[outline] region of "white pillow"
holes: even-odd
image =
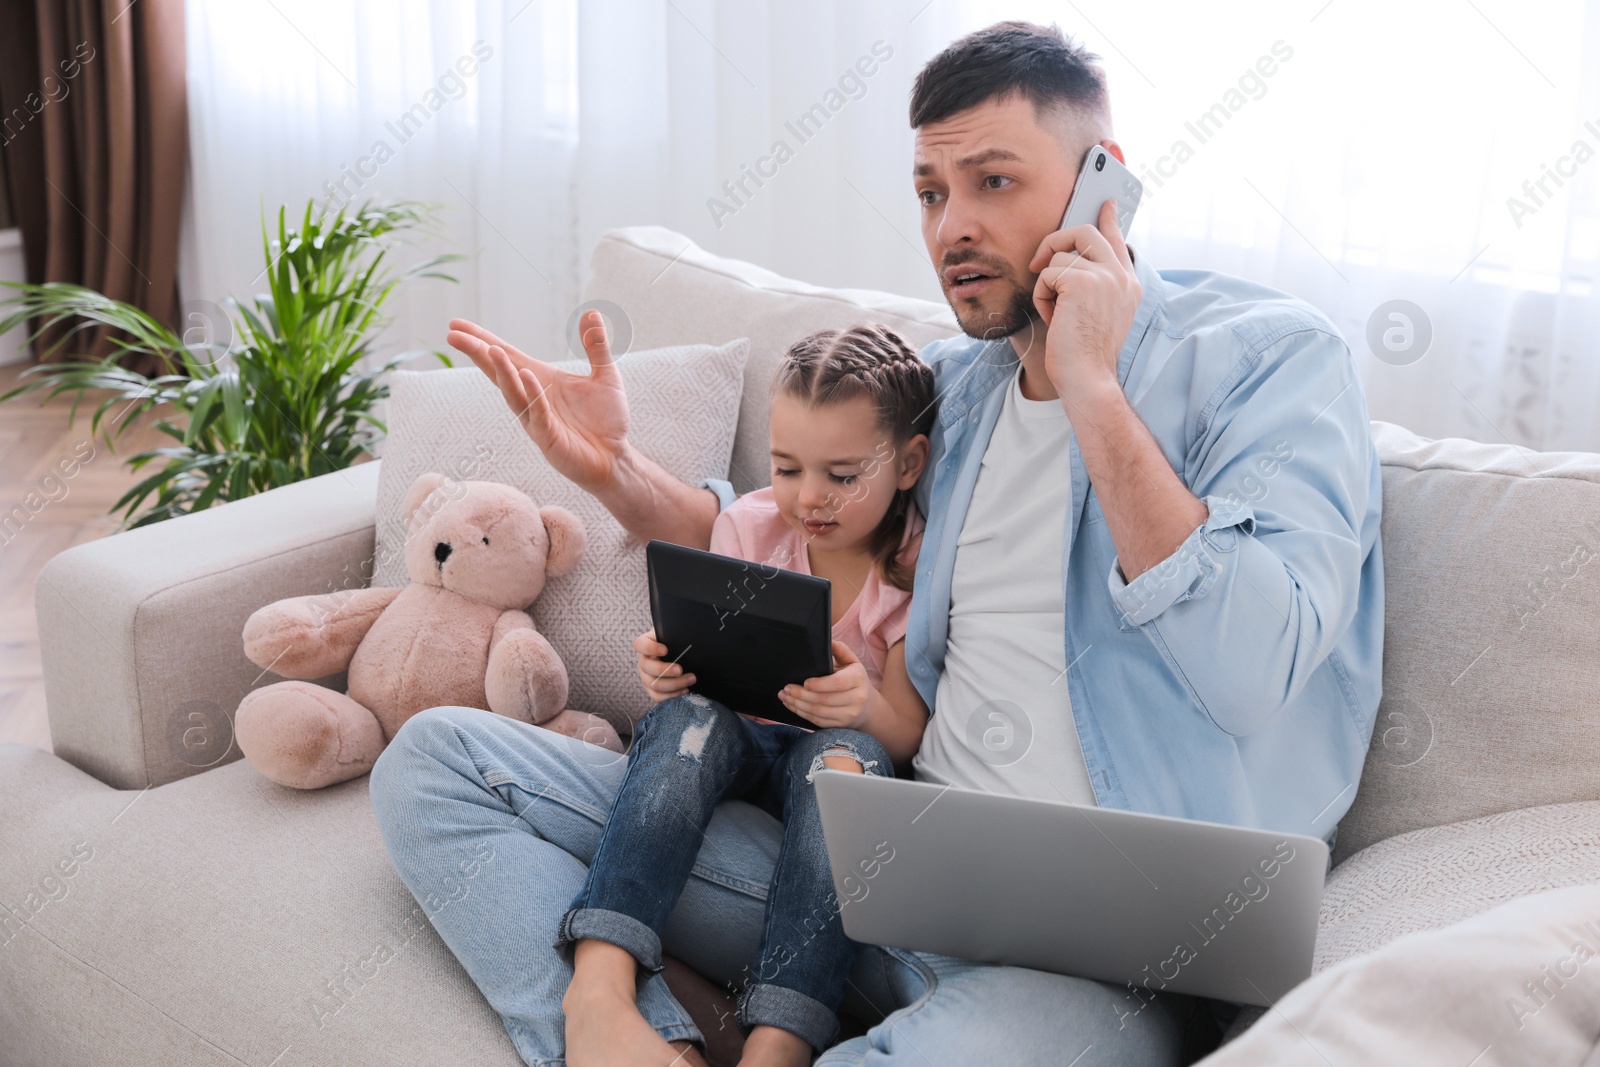
[[[1590,1066],[1600,1062],[1595,1035],[1600,1029],[1600,887],[1583,885],[1522,897],[1454,925],[1401,937],[1374,952],[1352,958],[1304,982],[1281,999],[1254,1028],[1203,1061],[1206,1067],[1325,1067],[1335,1065],[1396,1064],[1459,1067],[1519,1064]]]
[[[651,704],[637,679],[632,639],[650,626],[644,549],[599,502],[554,470],[506,406],[496,386],[474,367],[421,372],[398,371],[391,377],[387,437],[377,495],[377,539],[373,586],[399,586],[407,583],[402,549],[406,533],[400,506],[406,490],[420,473],[437,472],[456,479],[502,482],[524,491],[540,506],[555,504],[568,508],[584,522],[588,534],[586,552],[573,572],[551,579],[531,610],[536,625],[562,657],[570,677],[569,707],[600,713],[625,733]],[[630,402],[630,441],[641,452],[687,483],[726,477],[740,400],[749,341],[740,339],[721,346],[691,345],[627,353],[617,364]],[[555,363],[566,370],[588,373],[586,360]]]

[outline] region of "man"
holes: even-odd
[[[910,103],[924,241],[965,336],[927,346],[940,398],[929,463],[916,491],[926,522],[906,642],[909,673],[933,713],[914,767],[919,778],[980,789],[1318,835],[1329,840],[1353,798],[1379,699],[1383,603],[1379,541],[1380,476],[1349,351],[1333,325],[1304,303],[1256,284],[1204,271],[1159,272],[1125,246],[1109,202],[1095,225],[1056,230],[1084,157],[1096,143],[1121,160],[1096,59],[1051,29],[1005,22],[953,43],[919,74]],[[565,1053],[575,1066],[603,1046],[612,1062],[692,1062],[696,1032],[657,976],[638,986],[631,966],[602,985],[567,993],[566,1046],[559,1007],[568,971],[549,947],[621,774],[574,758],[574,745],[481,712],[439,708],[408,722],[373,772],[373,798],[395,863],[416,895],[444,892],[467,849],[492,847],[496,860],[434,924],[502,1017],[528,1062]],[[886,1015],[869,1033],[825,1052],[819,1064],[1180,1063],[1197,1025],[1217,1027],[1210,1002],[1032,971],[892,950],[868,950],[856,972],[857,1005]],[[562,375],[466,322],[449,339],[495,379],[553,465],[597,495],[633,534],[705,547],[714,515],[733,498],[727,482],[685,486],[627,446],[625,402],[597,315],[583,323],[593,377]],[[728,982],[751,956],[778,830],[739,804],[721,807],[666,938],[668,950],[703,973]]]

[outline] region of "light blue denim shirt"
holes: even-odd
[[[1181,480],[1209,507],[1209,516],[1170,557],[1130,583],[1124,582],[1099,500],[1072,437],[1072,487],[1063,553],[1064,638],[1071,710],[1097,801],[1101,806],[1307,834],[1328,840],[1354,798],[1380,698],[1384,608],[1379,530],[1382,486],[1365,403],[1347,344],[1326,317],[1297,298],[1239,278],[1200,270],[1157,271],[1141,256],[1134,263],[1144,293],[1117,363],[1124,391]],[[920,354],[934,369],[939,403],[927,467],[915,490],[927,523],[916,573],[905,645],[909,676],[931,709],[945,654],[957,540],[1017,357],[1008,341],[983,342],[960,336],[930,344]],[[725,507],[734,498],[728,482],[707,479]]]

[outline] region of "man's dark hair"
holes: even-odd
[[[1098,56],[1063,35],[1055,25],[1045,27],[1021,21],[1000,22],[954,41],[924,67],[915,80],[910,101],[910,124],[913,129],[942,120],[994,98],[1020,93],[1030,99],[1038,112],[1069,107],[1103,115],[1108,113],[1106,90]]]

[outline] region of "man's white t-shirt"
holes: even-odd
[[[1088,804],[1096,803],[1071,712],[1064,649],[1063,561],[1066,517],[1071,496],[1070,423],[1060,399],[1029,400],[1020,393],[1020,364],[1011,378],[958,539],[952,580],[948,643],[932,716],[913,766],[917,779],[991,792]]]

